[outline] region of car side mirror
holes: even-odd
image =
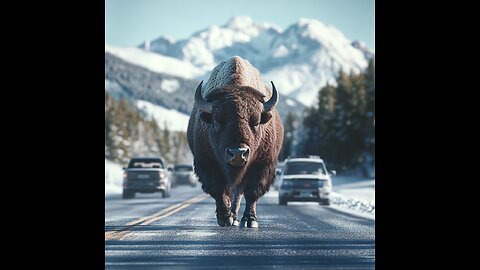
[[[127,168],[125,167],[121,168],[124,170]]]
[[[336,174],[336,170],[331,170],[330,173],[331,175],[335,176]]]
[[[168,167],[167,170],[167,171],[172,172],[173,170],[173,168],[172,167]]]

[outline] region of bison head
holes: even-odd
[[[275,86],[272,81],[272,95],[269,101],[264,102],[264,95],[256,89],[246,86],[226,86],[213,89],[204,100],[201,93],[203,80],[196,89],[195,98],[196,106],[200,112],[200,117],[201,121],[205,122],[208,128],[209,140],[211,145],[214,150],[216,159],[220,164],[224,164],[225,173],[230,174],[230,172],[247,167],[251,160],[257,160],[257,150],[269,135],[266,128],[267,124],[272,117],[272,111],[278,102],[278,95]]]

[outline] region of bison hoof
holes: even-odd
[[[240,227],[246,228],[244,227],[253,228],[258,228],[258,222],[255,220],[254,219],[250,219],[242,218],[240,222]]]
[[[232,226],[239,226],[240,223],[239,222],[236,218],[233,222]]]
[[[219,226],[224,227],[232,226],[232,225],[234,222],[233,217],[229,217],[225,219],[217,218],[217,222]]]
[[[258,222],[254,220],[252,220],[247,223],[247,227],[252,228],[258,228]]]

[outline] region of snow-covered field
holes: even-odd
[[[105,194],[121,194],[122,192],[123,176],[123,170],[121,165],[105,159]]]
[[[158,125],[161,129],[165,129],[166,126],[171,131],[182,131],[186,132],[188,124],[189,118],[190,116],[179,112],[173,109],[168,109],[143,100],[137,100],[136,103],[138,109],[146,113],[147,117],[151,118],[152,117],[155,119]]]

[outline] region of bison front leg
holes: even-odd
[[[195,169],[196,175],[197,175],[202,186],[203,191],[211,195],[215,199],[216,203],[216,212],[217,222],[221,227],[227,226],[231,226],[233,222],[233,219],[230,208],[231,204],[230,200],[231,194],[226,187],[225,180],[224,182],[223,176],[220,170],[213,168],[207,164],[199,163],[198,160],[194,160]],[[203,168],[210,168],[207,170],[201,169]]]
[[[241,227],[249,227],[254,228],[258,227],[257,215],[256,211],[256,207],[258,199],[266,193],[273,182],[275,175],[275,167],[274,163],[269,165],[260,165],[252,166],[250,172],[246,176],[246,185],[244,189],[244,194],[246,202],[245,210],[242,218],[240,224]]]
[[[233,226],[239,226],[238,214],[240,207],[241,202],[243,195],[240,191],[235,191],[233,195],[233,199],[232,203],[231,208],[233,219]]]
[[[231,207],[231,202],[228,194],[224,192],[220,194],[211,195],[213,196],[216,202],[216,212],[217,222],[219,226],[223,227],[228,226],[232,226],[232,225],[234,221],[230,207]]]

